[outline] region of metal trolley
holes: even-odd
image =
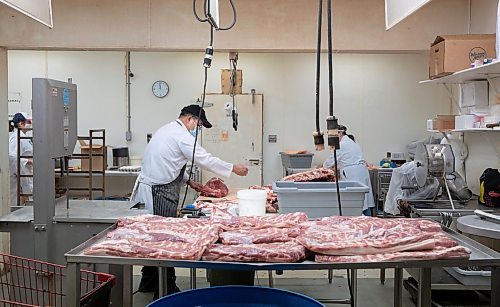
[[[66,275],[66,267],[64,266],[1,253],[0,254],[0,305],[5,306],[21,306],[25,307],[44,306],[66,306],[65,299],[64,279]],[[93,307],[109,306],[111,290],[115,282],[115,276],[108,274],[89,271],[81,270],[81,291],[80,306]]]

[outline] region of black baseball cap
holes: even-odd
[[[205,112],[199,105],[191,104],[193,105],[185,106],[181,111],[181,115],[189,114],[200,118],[204,127],[207,128],[211,128],[212,124],[207,120]]]

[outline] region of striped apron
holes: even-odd
[[[184,165],[179,174],[177,178],[173,181],[169,183],[160,185],[152,185],[153,210],[153,214],[165,217],[178,217],[178,207],[180,191],[181,184],[186,167],[186,165]]]

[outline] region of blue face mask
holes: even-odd
[[[201,127],[196,127],[198,128],[193,129],[195,130],[189,131],[192,136],[196,138],[197,136],[198,135],[199,135],[201,131]]]

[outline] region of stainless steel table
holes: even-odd
[[[402,306],[402,269],[407,268],[418,268],[420,282],[417,302],[419,307],[431,305],[431,268],[437,268],[459,266],[487,266],[492,267],[491,287],[491,306],[500,306],[500,254],[464,236],[446,228],[443,229],[449,236],[461,245],[469,248],[472,252],[469,259],[425,260],[392,261],[384,262],[340,263],[317,263],[313,261],[305,261],[298,263],[252,263],[230,262],[172,260],[102,256],[90,256],[82,254],[85,249],[101,241],[112,228],[108,229],[65,254],[68,266],[67,281],[66,279],[67,306],[79,306],[80,288],[80,264],[109,264],[122,267],[124,279],[123,288],[123,306],[131,306],[132,286],[132,265],[140,265],[166,267],[166,266],[189,268],[193,270],[197,268],[241,270],[311,270],[334,269],[369,269],[394,268],[396,272],[395,277],[394,306]]]
[[[461,232],[478,236],[490,238],[500,240],[500,223],[496,223],[488,220],[482,219],[475,215],[470,215],[468,216],[464,216],[457,219],[457,229]]]

